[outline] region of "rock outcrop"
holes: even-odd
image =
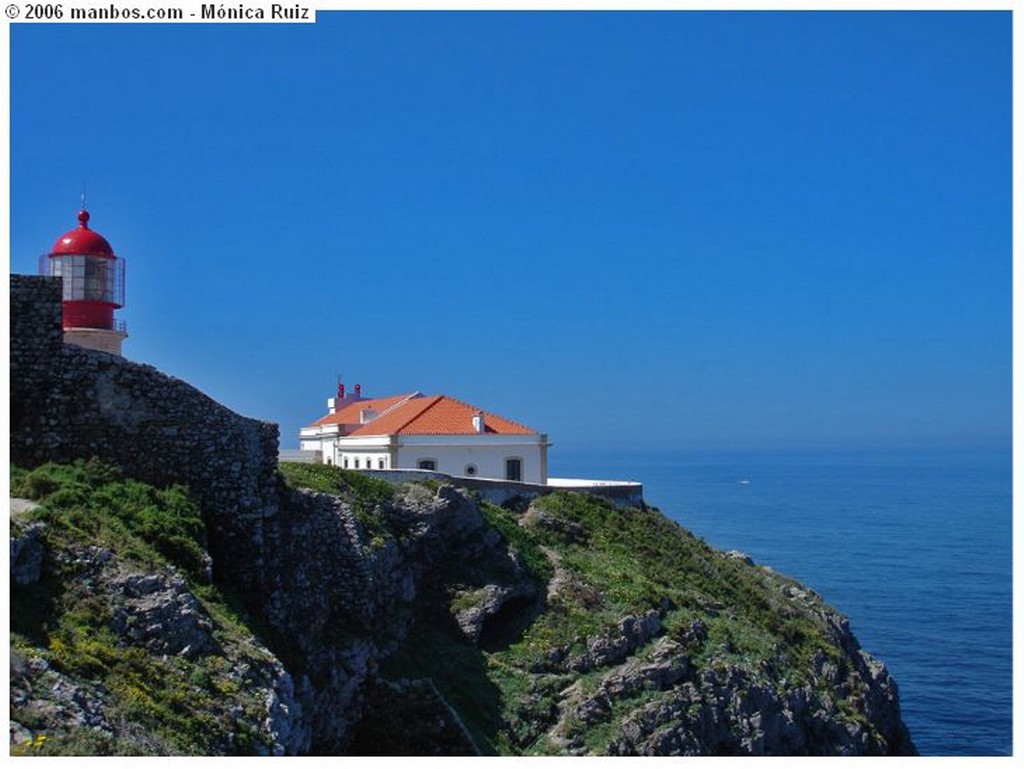
[[[110,598],[112,617],[110,623],[111,629],[126,642],[140,646],[153,654],[179,655],[190,659],[216,650],[216,644],[212,636],[213,623],[182,577],[177,574],[150,574],[129,573],[109,579],[106,586]]]
[[[13,532],[10,542],[10,569],[11,582],[16,585],[28,585],[40,580],[44,551],[42,532],[44,527],[42,523],[36,522],[26,526],[19,531]]]
[[[197,658],[216,657],[221,680],[217,684],[223,697],[217,703],[195,703],[209,710],[201,716],[210,717],[214,709],[223,711],[224,719],[251,726],[249,733],[211,732],[207,749],[211,754],[250,753],[269,755],[298,754],[308,749],[310,741],[290,674],[265,646],[251,636],[222,645],[214,637],[215,625],[180,573],[171,567],[145,573],[128,570],[116,552],[102,546],[56,546],[48,550],[46,572],[60,571],[60,589],[70,596],[71,609],[96,615],[97,636],[82,641],[92,657],[71,663],[72,652],[58,639],[32,657],[22,647],[11,651],[11,745],[23,745],[42,735],[50,745],[79,754],[119,752],[165,755],[181,753],[173,740],[127,715],[148,708],[147,680],[109,682],[104,673],[116,656],[133,647],[153,657],[152,669],[165,674],[174,669],[193,670],[193,679],[200,671]],[[126,695],[142,698],[135,706],[125,702]],[[108,646],[103,636],[109,631],[113,638]]]

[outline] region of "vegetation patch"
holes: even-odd
[[[554,570],[551,561],[544,553],[539,542],[519,524],[518,517],[506,509],[482,500],[479,507],[487,523],[500,532],[513,552],[517,554],[524,566],[541,582],[546,582],[553,576]]]
[[[370,541],[381,544],[394,537],[393,527],[386,514],[395,497],[395,488],[387,482],[355,471],[322,464],[287,462],[281,462],[278,466],[282,477],[288,486],[339,496],[352,505],[356,518],[363,527]]]
[[[272,685],[274,659],[266,650],[252,644],[252,632],[235,603],[206,581],[203,518],[183,487],[159,489],[122,477],[116,468],[93,460],[67,465],[48,464],[31,471],[12,467],[12,495],[35,499],[41,506],[26,513],[24,522],[41,521],[46,558],[41,580],[31,585],[11,585],[11,653],[19,671],[12,673],[12,685],[28,693],[56,685],[78,687],[100,709],[107,728],[99,730],[54,717],[31,706],[31,695],[20,705],[12,700],[11,718],[37,735],[30,745],[15,746],[12,751],[31,755],[246,754],[267,750],[262,700],[251,696],[256,687]],[[212,634],[219,652],[187,658],[171,655],[156,655],[118,635],[112,628],[112,598],[102,576],[108,562],[119,572],[164,573],[172,567],[185,577],[194,595],[213,622]]]
[[[30,471],[12,467],[10,495],[38,501],[41,507],[27,513],[23,520],[40,520],[47,524],[48,536],[61,542],[81,541],[100,546],[116,546],[120,554],[151,567],[170,563],[176,565],[194,578],[202,578],[206,566],[205,527],[201,513],[182,485],[161,489],[123,477],[117,468],[94,459],[67,465],[48,463]]]

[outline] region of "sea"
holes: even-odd
[[[641,481],[646,501],[716,548],[740,551],[813,589],[848,618],[863,649],[885,663],[898,685],[903,718],[921,756],[1001,756],[1012,755],[1012,451],[976,450],[768,452],[616,451],[562,449],[551,454],[551,476]]]

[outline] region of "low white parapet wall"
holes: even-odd
[[[321,452],[317,450],[285,449],[279,449],[278,458],[279,462],[291,462],[313,464],[319,464],[321,461]]]
[[[464,476],[452,476],[441,472],[415,469],[398,469],[394,470],[361,470],[357,472],[397,484],[416,481],[434,480],[440,483],[447,483],[475,492],[488,501],[499,505],[519,497],[528,499],[562,490],[589,494],[607,499],[618,507],[639,506],[644,505],[642,483],[630,481],[609,481],[578,479],[549,479],[549,484],[537,484]]]
[[[581,488],[624,487],[643,486],[640,482],[631,481],[609,480],[579,479],[573,478],[549,478],[547,485],[565,489]]]

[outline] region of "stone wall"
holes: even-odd
[[[56,418],[51,419],[47,413],[51,394],[58,384],[61,371],[53,362],[60,359],[63,345],[61,322],[61,308],[62,285],[59,278],[42,278],[12,275],[10,279],[10,357],[11,439],[12,461],[25,460],[13,453],[40,443],[49,444],[57,440],[54,432],[58,426]]]
[[[93,458],[119,466],[126,476],[160,486],[185,484],[203,512],[215,581],[230,588],[260,622],[262,637],[295,678],[295,707],[288,708],[288,724],[274,726],[295,736],[290,752],[342,751],[361,712],[362,687],[383,658],[375,639],[392,644],[404,633],[409,613],[384,612],[378,605],[393,607],[404,582],[387,563],[378,575],[360,549],[353,512],[336,498],[291,490],[278,484],[278,425],[239,416],[180,379],[122,357],[65,343],[61,326],[61,289],[60,278],[11,276],[11,462],[23,467]]]
[[[263,565],[265,554],[260,549],[262,523],[277,512],[276,476],[278,425],[239,416],[183,381],[121,357],[64,343],[61,326],[61,284],[59,278],[11,275],[11,309],[11,462],[30,468],[48,461],[66,462],[95,456],[121,467],[127,475],[160,486],[178,483],[187,485],[219,535],[210,545],[218,577],[244,588],[251,584],[251,575]],[[244,569],[232,574],[232,564],[245,563]],[[244,558],[232,558],[244,549]]]

